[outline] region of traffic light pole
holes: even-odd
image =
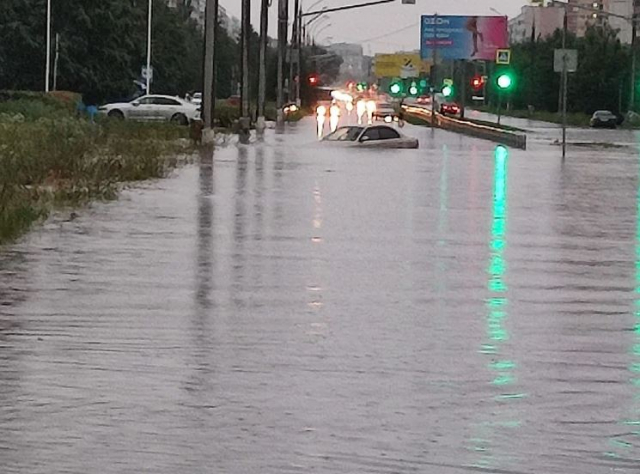
[[[435,86],[437,79],[436,73],[437,71],[436,63],[437,61],[437,14],[434,14],[434,36],[432,48],[432,81],[431,88],[432,92],[431,97],[431,119],[432,131],[435,127],[436,121],[435,98],[436,94],[435,90]]]
[[[242,0],[241,39],[241,113],[239,135],[241,143],[249,143],[251,122],[250,111],[249,55],[249,44],[251,23],[250,22],[250,0]]]

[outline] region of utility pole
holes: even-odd
[[[566,43],[568,24],[567,8],[566,10],[566,6],[564,10],[563,25],[562,45],[563,53],[562,80],[562,159],[564,162],[566,155],[566,142],[567,114],[567,99],[568,77],[567,66]]]
[[[204,123],[203,139],[203,143],[212,143],[214,138],[213,134],[215,97],[214,66],[214,57],[216,28],[218,12],[218,0],[206,0],[205,21],[204,58],[203,73],[204,71],[203,86],[203,100],[202,115]]]
[[[287,42],[288,2],[289,0],[279,0],[278,9],[278,48],[277,71],[277,126],[280,128],[284,126],[284,113],[283,109],[284,105],[284,66]]]
[[[47,0],[47,10],[46,43],[46,54],[45,77],[45,92],[49,93],[50,81],[51,47],[51,24],[52,20],[51,16],[51,0]]]
[[[289,77],[288,102],[295,102],[295,89],[294,84],[296,67],[294,65],[297,61],[296,54],[298,53],[297,44],[298,26],[299,4],[299,0],[294,0],[294,19],[292,25],[292,34],[291,43],[289,49],[290,60],[289,63]]]
[[[256,130],[258,135],[262,135],[266,127],[265,115],[266,97],[266,59],[268,35],[268,13],[270,4],[270,0],[262,0],[261,7],[260,32],[259,65],[259,73],[258,96]]]
[[[250,136],[250,127],[251,123],[250,112],[250,93],[249,70],[249,51],[250,29],[251,25],[250,18],[250,0],[242,0],[241,39],[241,112],[239,135],[241,143],[248,143]]]

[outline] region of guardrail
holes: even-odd
[[[467,121],[445,116],[436,112],[436,125],[442,129],[449,130],[475,137],[489,140],[517,148],[526,149],[527,145],[527,139],[526,134],[520,132],[510,131],[486,125],[477,124]],[[425,108],[404,105],[403,108],[409,115],[413,115],[424,120],[431,122],[431,111]]]

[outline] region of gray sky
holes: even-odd
[[[492,8],[510,17],[516,16],[523,5],[527,4],[529,0],[416,0],[416,5],[402,5],[400,0],[395,3],[336,13],[329,14],[327,19],[318,24],[316,30],[321,32],[318,39],[322,40],[331,37],[330,42],[352,42],[364,44],[366,54],[372,54],[378,52],[392,52],[400,50],[413,50],[419,48],[419,17],[423,14],[443,14],[496,15]],[[313,10],[325,7],[334,7],[366,2],[371,0],[322,0]],[[241,17],[241,0],[219,0],[231,15]],[[273,0],[270,15],[270,34],[276,37],[277,6],[278,0]],[[252,12],[252,22],[257,31],[261,0],[251,0]],[[303,10],[307,10],[317,0],[303,0]],[[293,6],[293,0],[289,3]]]

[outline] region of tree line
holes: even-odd
[[[606,25],[602,27],[592,27],[587,30],[585,36],[579,38],[572,34],[567,35],[566,48],[578,50],[578,67],[577,72],[569,74],[568,101],[568,111],[592,114],[595,110],[606,109],[620,113],[626,111],[630,104],[631,86],[631,46],[622,44],[617,37],[617,31]],[[544,39],[537,39],[512,45],[512,68],[516,82],[515,87],[509,97],[515,109],[526,109],[530,104],[538,110],[554,112],[559,108],[560,74],[553,70],[554,50],[562,47],[562,32],[558,30],[551,36]]]
[[[87,102],[97,103],[131,97],[137,90],[134,80],[140,79],[141,69],[146,64],[148,0],[78,0],[73,2],[65,1],[52,1],[52,37],[59,37],[59,59],[57,69],[57,89],[81,93]],[[202,89],[203,33],[191,15],[191,0],[179,0],[177,8],[170,8],[165,1],[154,1],[152,37],[153,92],[175,95]],[[46,50],[46,0],[1,0],[0,5],[0,90],[44,90],[45,75],[44,70]],[[237,93],[240,58],[239,39],[230,35],[219,23],[215,47],[216,79],[216,95],[221,99]],[[252,96],[257,96],[259,36],[253,29],[250,33],[250,59]],[[270,100],[275,99],[277,57],[275,48],[267,47],[267,95]],[[308,54],[321,54],[322,48],[309,49]],[[312,65],[305,63],[302,70],[306,73]],[[336,63],[331,70],[337,75]]]

